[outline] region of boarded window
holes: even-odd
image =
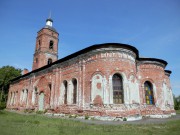
[[[122,100],[124,100],[123,93],[123,84],[121,75],[118,74],[114,74],[113,77],[112,82],[113,80],[113,103],[116,104],[121,104],[125,101]]]

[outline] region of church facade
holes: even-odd
[[[30,72],[25,71],[23,75],[12,80],[10,87],[8,96],[7,109],[11,109],[22,110],[29,109],[37,111],[42,111],[46,110],[50,113],[69,114],[96,116],[121,117],[140,117],[144,116],[161,117],[166,115],[170,116],[175,114],[172,91],[170,83],[170,78],[171,71],[165,69],[167,62],[163,60],[155,58],[140,58],[138,50],[134,47],[126,44],[114,43],[97,44],[84,49],[58,60],[58,32],[52,27],[53,19],[46,19],[46,26],[41,29],[37,34],[35,52],[34,54],[32,71]]]

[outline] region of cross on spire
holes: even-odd
[[[51,19],[51,11],[50,9],[49,15],[49,19]]]
[[[50,9],[49,16],[49,17],[46,21],[46,25],[52,27],[53,20],[51,18],[51,11]]]

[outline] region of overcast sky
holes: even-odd
[[[52,18],[54,21],[53,25],[59,33],[59,58],[62,58],[74,52],[94,44],[113,42],[129,44],[136,47],[139,50],[140,56],[158,58],[168,61],[168,65],[165,69],[172,70],[171,81],[173,92],[176,95],[180,95],[180,0],[0,0],[0,67],[7,65],[11,65],[22,69],[27,67],[30,71],[32,67],[33,54],[35,49],[35,42],[37,33],[45,24],[45,22],[49,15],[50,10],[52,13]]]

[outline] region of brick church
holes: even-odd
[[[84,115],[108,117],[125,117],[131,119],[142,118],[142,116],[161,117],[175,115],[172,92],[169,78],[171,73],[171,71],[165,69],[167,62],[163,60],[155,58],[140,58],[138,50],[134,47],[126,44],[116,43],[109,43],[93,45],[63,58],[58,60],[58,37],[59,35],[56,29],[52,25],[54,21],[50,18],[46,20],[46,25],[37,34],[35,50],[33,58],[33,64],[31,73],[24,69],[23,75],[12,80],[11,83],[8,96],[7,109],[13,109],[21,111],[28,109],[36,111],[42,111],[46,110],[48,113]]]

